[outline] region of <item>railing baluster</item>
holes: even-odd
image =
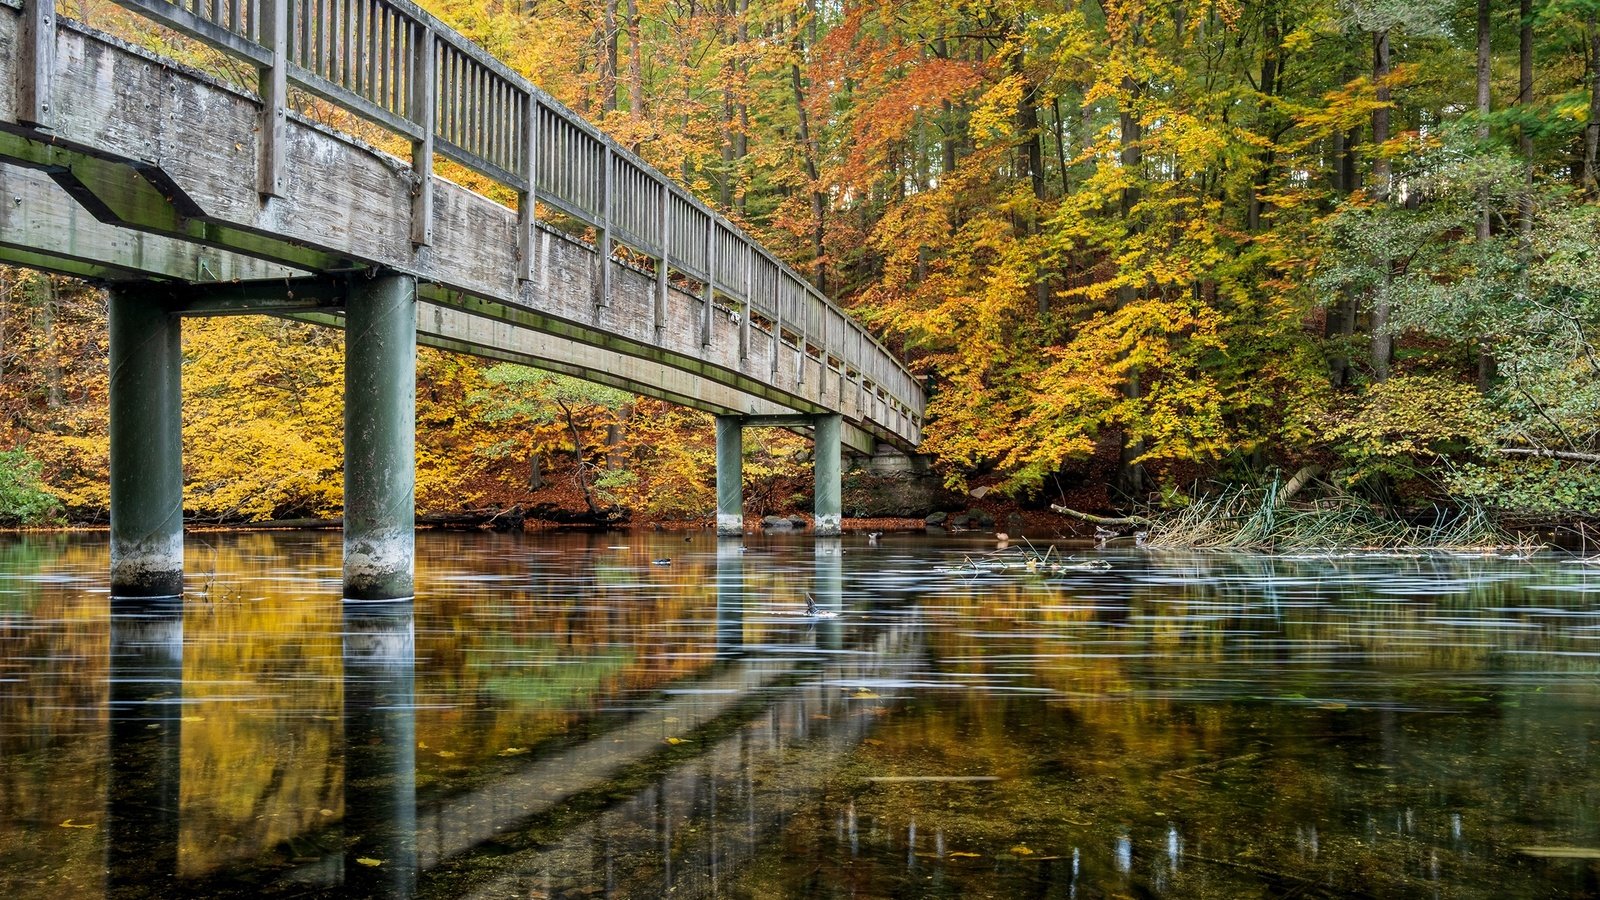
[[[706,262],[705,269],[707,276],[705,287],[705,301],[702,313],[702,346],[710,346],[712,336],[712,311],[715,296],[716,240],[717,223],[714,217],[707,217],[706,234]]]
[[[741,240],[742,252],[738,255],[743,265],[743,287],[744,295],[742,313],[739,324],[739,353],[741,361],[748,360],[751,347],[750,335],[752,314],[752,281],[753,267],[751,263],[754,251],[749,242]]]
[[[601,167],[600,201],[599,203],[601,224],[598,249],[601,268],[600,275],[600,292],[597,305],[609,308],[611,301],[610,297],[612,244],[611,206],[612,178],[612,157],[610,144],[603,144]]]
[[[413,176],[412,243],[419,246],[432,245],[432,205],[433,146],[435,127],[435,81],[433,36],[427,24],[412,24],[413,52],[411,71],[411,95],[409,104],[412,121],[422,128],[420,137],[413,141]]]
[[[283,151],[286,138],[287,61],[289,0],[263,0],[264,14],[263,40],[271,55],[271,65],[258,71],[262,107],[258,153],[258,193],[263,197],[281,197],[283,186]]]
[[[669,185],[664,182],[659,182],[660,229],[659,244],[661,251],[657,266],[655,299],[652,320],[654,328],[653,338],[659,342],[666,323],[666,308],[669,297],[669,271],[671,251],[671,205],[672,195]]]
[[[534,276],[533,259],[537,223],[536,210],[539,173],[539,151],[540,105],[536,94],[530,92],[523,95],[522,146],[523,150],[522,173],[527,188],[519,195],[519,225],[518,236],[519,258],[519,277],[525,281],[532,281]]]

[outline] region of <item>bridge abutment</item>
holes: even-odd
[[[347,600],[378,601],[405,599],[414,594],[414,534],[416,330],[416,281],[410,276],[387,274],[351,285],[346,311],[344,521],[343,595]]]
[[[109,309],[110,366],[109,383],[111,597],[116,598],[181,597],[183,586],[181,383],[181,321],[159,299],[139,290],[113,289]]]

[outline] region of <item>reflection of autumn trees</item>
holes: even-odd
[[[1580,711],[1600,703],[1595,656],[1584,635],[1600,618],[1571,586],[1593,585],[1593,575],[1540,568],[1536,593],[1502,563],[1422,560],[1397,562],[1368,582],[1330,564],[1211,557],[1153,574],[1133,560],[1113,579],[1040,583],[998,579],[942,586],[936,602],[957,626],[929,630],[930,667],[950,685],[884,721],[832,783],[825,799],[789,827],[786,847],[744,882],[756,895],[804,878],[871,896],[891,895],[904,884],[937,885],[941,896],[1005,897],[1066,890],[1073,880],[1085,891],[1205,898],[1275,896],[1305,884],[1385,896],[1428,896],[1437,876],[1471,896],[1522,896],[1581,875],[1581,869],[1540,868],[1512,856],[1515,845],[1578,841],[1569,828],[1588,829],[1600,784],[1589,757],[1599,733]],[[868,783],[861,779],[882,776],[997,776],[988,783]],[[1277,581],[1276,602],[1262,594],[1269,577]],[[1548,683],[1562,669],[1585,677]],[[1050,687],[1043,697],[1011,689]]]
[[[95,828],[66,828],[58,823],[100,824],[105,797],[105,715],[108,636],[105,627],[105,597],[88,591],[94,582],[83,574],[103,570],[106,553],[97,545],[84,545],[60,535],[0,539],[0,896],[25,900],[91,895],[98,888],[104,848],[103,835]]]

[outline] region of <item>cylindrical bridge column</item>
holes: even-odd
[[[742,435],[743,419],[737,416],[716,416],[716,478],[717,500],[717,531],[719,535],[743,535],[742,484]]]
[[[110,365],[109,382],[111,597],[145,598],[181,596],[183,590],[181,392],[181,322],[160,301],[141,291],[112,289],[109,310]]]
[[[837,414],[815,416],[814,424],[814,533],[820,536],[839,535],[841,530],[842,510],[841,459],[842,435],[842,417]]]
[[[413,596],[414,538],[416,315],[415,279],[407,276],[384,275],[352,285],[346,308],[344,519],[344,597],[348,600],[376,601],[403,599]]]

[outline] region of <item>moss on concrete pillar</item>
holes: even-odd
[[[112,290],[109,314],[110,361],[109,384],[111,596],[141,598],[182,596],[183,547],[182,542],[181,322],[158,300],[139,290]]]
[[[414,539],[416,316],[415,279],[406,276],[384,275],[353,284],[346,308],[344,519],[344,595],[347,600],[380,601],[409,598],[414,594]]]
[[[838,535],[841,529],[842,511],[841,457],[842,453],[842,417],[837,414],[816,416],[814,427],[814,467],[815,487],[814,496],[815,534],[823,536]]]
[[[716,476],[717,498],[717,530],[719,535],[743,535],[742,484],[742,419],[737,416],[716,416]]]

